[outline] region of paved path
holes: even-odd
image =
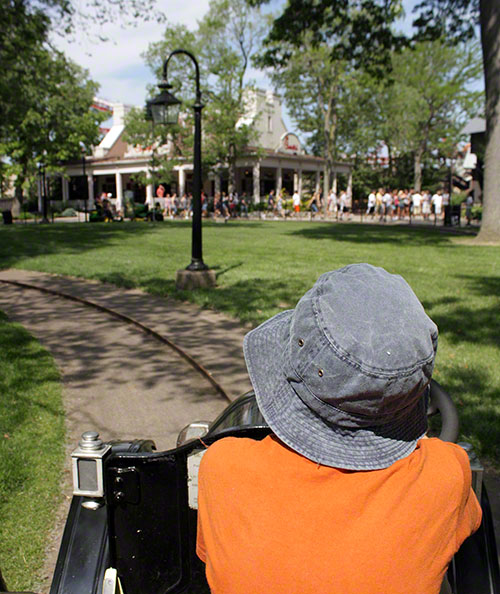
[[[189,422],[198,419],[210,420],[228,404],[206,379],[173,350],[135,328],[128,326],[104,313],[66,299],[1,283],[0,308],[12,319],[21,323],[51,351],[62,374],[70,440],[74,445],[82,431],[92,428],[100,432],[103,439],[148,437],[156,440],[159,449],[172,448],[179,430]],[[114,286],[28,271],[0,270],[0,280],[17,281],[79,297],[138,320],[174,342],[202,364],[223,387],[229,398],[233,399],[251,388],[242,353],[242,340],[246,331],[235,321],[214,312],[200,309],[193,305],[146,295],[140,291],[119,289]]]

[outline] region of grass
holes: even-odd
[[[59,489],[63,460],[64,424],[59,373],[50,354],[18,324],[10,323],[0,311],[0,392],[2,396],[0,403],[0,568],[9,590],[31,590],[36,587],[44,561],[47,535],[53,523],[55,503],[60,496]]]
[[[452,234],[438,228],[301,222],[241,221],[222,224],[211,222],[204,224],[204,259],[217,273],[218,285],[217,289],[182,292],[175,290],[175,272],[189,263],[191,228],[189,222],[168,221],[154,225],[139,223],[81,225],[17,226],[0,228],[0,266],[22,268],[91,278],[125,287],[139,287],[156,295],[169,295],[223,311],[251,325],[255,325],[281,310],[291,308],[322,272],[356,262],[367,262],[400,274],[409,282],[440,330],[440,339],[435,376],[454,397],[459,409],[463,438],[471,442],[500,469],[500,333],[498,327],[500,299],[500,248],[473,245],[470,237]]]

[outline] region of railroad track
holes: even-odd
[[[216,392],[228,401],[232,400],[222,385],[213,377],[212,373],[185,349],[178,345],[170,338],[149,327],[142,322],[130,316],[85,298],[73,295],[57,289],[53,289],[30,283],[14,280],[0,279],[0,283],[25,289],[38,291],[42,293],[69,300],[99,311],[138,329],[168,347],[180,357],[186,361],[193,369],[212,385]]]

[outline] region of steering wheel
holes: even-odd
[[[455,405],[449,395],[438,382],[432,379],[430,385],[430,397],[427,412],[428,418],[439,412],[441,415],[441,430],[438,437],[443,441],[456,442],[459,432],[459,426],[458,413]]]

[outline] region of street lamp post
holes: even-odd
[[[41,223],[49,223],[47,215],[47,206],[46,183],[46,177],[45,166],[43,163],[39,162],[38,166],[40,182],[41,186],[42,208],[42,218]]]
[[[201,149],[201,113],[204,106],[201,101],[199,66],[196,59],[189,51],[178,49],[171,52],[163,65],[163,81],[158,85],[161,91],[159,95],[147,102],[146,109],[155,124],[173,124],[177,123],[181,102],[167,90],[173,88],[168,83],[168,65],[171,58],[176,55],[183,54],[189,57],[195,66],[196,76],[196,98],[193,106],[195,119],[194,132],[193,188],[192,252],[192,260],[185,270],[178,270],[176,282],[178,288],[189,289],[200,287],[215,286],[215,273],[207,267],[203,260],[202,253],[202,225],[201,192],[202,172]]]
[[[152,118],[152,138],[153,142],[152,147],[152,174],[153,188],[152,211],[152,217],[151,219],[154,224],[155,219],[156,201],[155,202],[156,195],[156,166],[155,159],[156,159],[154,142],[155,136],[155,123]]]
[[[87,209],[88,201],[88,194],[89,192],[88,181],[86,177],[86,156],[85,158],[86,151],[85,147],[82,142],[81,146],[82,158],[82,163],[84,182],[86,189],[84,193],[84,212],[85,210],[84,219],[87,223],[87,217],[88,207]]]

